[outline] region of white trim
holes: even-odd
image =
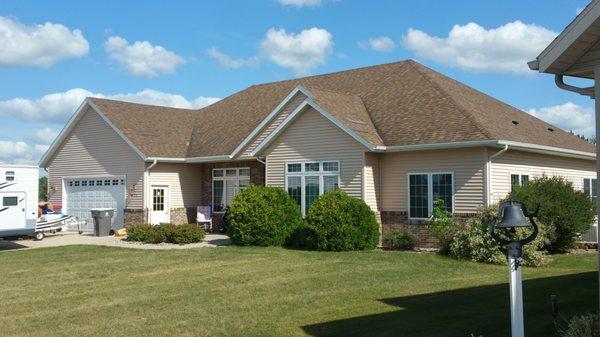
[[[288,177],[300,177],[301,195],[301,204],[300,206],[303,217],[307,212],[306,205],[305,178],[308,176],[319,178],[319,196],[324,193],[324,176],[338,176],[338,188],[341,188],[341,162],[338,160],[291,160],[283,162],[285,166],[284,171],[284,187],[287,194],[288,192]],[[338,169],[337,171],[323,171],[323,163],[337,163]],[[304,165],[308,163],[319,163],[319,171],[306,171]],[[298,172],[288,172],[288,164],[300,164],[302,169]]]
[[[235,188],[234,195],[240,192],[239,187],[240,189],[239,182],[242,180],[246,180],[244,175],[244,179],[240,179],[239,171],[246,168],[249,172],[248,181],[248,187],[251,182],[251,167],[219,167],[217,168],[213,168],[211,172],[211,212],[214,214],[220,214],[225,213],[225,210],[228,206],[226,201],[227,197],[225,193],[223,196],[223,201],[224,209],[221,211],[215,211],[214,208],[215,205],[214,200],[214,181],[235,181],[236,185]],[[227,177],[226,170],[236,170],[236,176]],[[214,172],[218,170],[223,171],[223,177],[215,177]],[[223,186],[224,192],[226,192],[226,182]]]
[[[65,126],[61,131],[56,139],[52,143],[50,147],[42,157],[39,162],[39,167],[43,168],[47,167],[48,161],[54,154],[70,134],[78,121],[82,118],[86,111],[85,107],[90,107],[100,116],[102,120],[116,132],[119,137],[126,142],[142,160],[146,161],[146,156],[122,133],[101,111],[96,105],[92,103],[90,99],[86,98],[81,104]]]
[[[167,223],[171,223],[171,184],[167,182],[152,182],[150,185],[149,193],[150,198],[150,202],[148,212],[148,223],[153,224],[152,218],[153,206],[153,194],[152,192],[154,188],[165,188],[168,190],[165,194],[164,211],[166,211],[168,219]]]
[[[298,85],[273,109],[249,135],[245,137],[243,141],[234,150],[229,157],[234,157],[238,155],[249,143],[253,139],[276,117],[279,113],[296,95],[296,94],[301,93],[311,99],[315,97],[308,89],[301,85]]]
[[[453,171],[429,171],[427,172],[409,172],[406,174],[407,196],[407,218],[411,220],[426,220],[430,219],[433,209],[433,190],[432,175],[451,174],[452,195],[451,193],[452,200],[452,204],[451,211],[453,214],[455,211],[455,193],[456,195],[455,186],[455,175]],[[429,216],[426,218],[415,217],[411,217],[410,208],[411,207],[410,200],[410,175],[427,175],[428,179],[427,181],[428,197],[428,212]]]
[[[251,156],[256,156],[263,150],[282,132],[308,107],[312,107],[337,126],[357,141],[366,147],[369,151],[375,151],[376,147],[367,141],[361,136],[321,107],[313,101],[309,99],[306,99],[274,130],[251,152]]]

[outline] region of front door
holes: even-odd
[[[169,223],[170,221],[170,195],[168,186],[156,185],[151,186],[151,211],[150,218],[152,224]]]
[[[5,230],[22,229],[26,228],[26,194],[23,192],[9,192],[5,193],[0,193],[0,230]]]

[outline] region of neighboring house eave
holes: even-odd
[[[54,141],[52,143],[49,148],[42,157],[38,163],[39,167],[46,168],[49,161],[60,147],[73,130],[77,123],[83,116],[87,107],[92,108],[101,118],[105,122],[115,131],[119,137],[123,139],[141,159],[145,161],[147,157],[122,133],[96,105],[92,103],[90,99],[86,98],[80,105],[76,111]]]

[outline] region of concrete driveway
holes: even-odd
[[[230,245],[230,239],[226,235],[216,234],[206,234],[205,238],[203,242],[184,245],[169,244],[165,243],[159,244],[147,244],[128,242],[122,237],[107,236],[105,237],[95,237],[89,234],[79,234],[75,232],[60,232],[55,234],[47,234],[43,240],[37,241],[29,238],[23,239],[5,241],[0,238],[0,251],[18,249],[52,247],[71,245],[96,245],[116,247],[140,249],[187,249],[205,247],[215,247]]]

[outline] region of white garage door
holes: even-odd
[[[98,208],[111,208],[116,210],[115,215],[112,220],[113,224],[113,228],[122,228],[124,219],[125,197],[125,179],[118,177],[101,177],[97,178],[89,178],[71,179],[65,180],[66,196],[66,213],[85,221],[88,223],[82,230],[89,231],[93,231],[93,220],[91,217],[91,209]]]

